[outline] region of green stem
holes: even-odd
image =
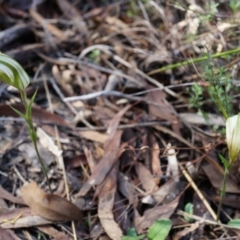
[[[167,70],[176,68],[187,65],[192,63],[196,63],[201,62],[207,60],[208,60],[208,56],[204,56],[202,57],[191,59],[181,62],[169,65],[163,67],[152,71],[148,73],[148,75],[152,75],[158,73],[163,72]],[[233,54],[240,52],[240,48],[236,48],[238,49],[235,49],[219,53],[214,54],[210,57],[215,58],[216,58],[225,56]]]
[[[223,197],[225,196],[226,190],[226,184],[229,171],[228,170],[230,169],[225,168],[223,180],[222,185],[221,191],[220,200],[218,207],[217,216],[217,222],[218,222],[220,218],[220,214],[222,207]]]
[[[50,182],[48,177],[46,168],[44,163],[41,157],[40,156],[39,151],[37,145],[37,144],[34,140],[33,143],[38,159],[41,165],[42,170],[46,178],[47,184],[51,194],[52,192],[50,185]]]
[[[28,105],[27,100],[26,92],[23,90],[18,90],[20,91],[21,99],[25,108],[26,111],[27,108],[27,103]]]
[[[37,146],[36,135],[36,131],[33,125],[32,120],[32,115],[30,115],[27,120],[27,121],[29,128],[29,133],[34,146],[35,151],[37,155],[39,161],[41,165],[41,168],[43,172],[45,177],[46,177],[47,184],[50,192],[52,193],[51,187],[50,186],[50,182],[48,177],[46,168],[42,159],[40,156],[40,154]],[[26,94],[27,93],[23,90],[19,90],[20,92],[21,97],[23,104],[25,108],[25,112],[27,112],[28,102]]]

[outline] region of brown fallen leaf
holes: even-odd
[[[59,196],[52,194],[48,194],[41,190],[35,182],[32,182],[27,184],[23,186],[21,190],[22,196],[23,199],[33,212],[40,216],[52,221],[77,221],[81,220],[82,215],[80,209],[76,206],[67,200]]]
[[[76,8],[69,2],[65,0],[58,0],[56,1],[59,7],[62,11],[65,16],[73,21],[77,28],[78,32],[84,35],[88,34],[87,33],[87,27],[85,22],[84,22],[82,17],[80,13],[77,8]]]
[[[123,235],[122,231],[114,219],[113,210],[115,196],[116,190],[117,170],[117,166],[115,165],[112,169],[108,176],[102,184],[98,186],[96,192],[99,192],[98,215],[98,216],[103,227],[106,232],[111,239],[117,240],[121,240],[122,235]]]
[[[175,210],[179,202],[179,198],[176,198],[175,200],[167,204],[155,207],[151,209],[145,211],[143,216],[141,217],[138,216],[139,219],[136,221],[135,219],[135,227],[137,230],[138,234],[142,233],[146,229],[150,227],[157,219],[164,218],[170,218],[173,213]]]
[[[40,14],[33,9],[30,9],[29,11],[32,18],[41,25],[45,27],[50,33],[56,37],[56,39],[61,40],[66,40],[67,38],[67,37],[64,32],[59,29],[59,28],[54,25],[47,22],[45,20]]]
[[[3,240],[20,240],[20,238],[15,235],[15,234],[12,230],[4,229],[0,227],[0,239]]]
[[[101,184],[111,169],[114,163],[117,161],[119,153],[122,151],[120,150],[119,150],[122,132],[123,131],[119,130],[112,139],[112,143],[109,143],[108,148],[104,154],[102,158],[96,166],[93,171],[87,182],[83,185],[79,193],[78,192],[78,196],[83,196],[89,191],[92,186]]]
[[[130,181],[130,178],[126,176],[121,172],[119,172],[118,175],[118,189],[121,194],[128,199],[129,203],[129,205],[134,205],[137,201],[135,194],[135,190],[133,186]]]
[[[79,132],[80,136],[88,140],[90,140],[95,142],[104,143],[107,139],[109,136],[107,134],[101,133],[94,131],[89,130],[87,131],[81,131]]]
[[[25,205],[24,201],[20,198],[18,197],[13,196],[13,195],[4,189],[3,190],[2,186],[0,186],[0,194],[1,198],[2,198],[11,202],[14,203],[18,204]]]
[[[190,227],[185,228],[182,230],[178,232],[173,236],[173,240],[179,240],[181,239],[188,234],[195,231],[195,230],[199,228],[200,223],[198,222],[191,224]]]
[[[211,183],[213,187],[219,190],[223,189],[222,188],[222,174],[217,171],[213,166],[214,165],[208,164],[204,164],[206,165],[202,165],[202,168],[204,172],[208,178]],[[230,179],[228,177],[226,184],[226,193],[239,193],[240,191],[239,187]]]
[[[93,156],[91,151],[84,145],[83,146],[83,150],[87,160],[89,167],[92,173],[94,171],[94,167],[95,168],[97,163]]]
[[[137,173],[142,186],[145,191],[149,194],[150,194],[154,191],[157,190],[157,186],[154,178],[150,171],[144,165],[140,163],[136,163],[135,168],[135,169]]]
[[[63,232],[58,231],[58,230],[53,227],[49,226],[42,226],[38,227],[38,229],[39,230],[49,235],[50,236],[54,237],[54,240],[69,240],[69,236],[68,236]]]
[[[64,120],[64,119],[57,115],[47,111],[39,107],[33,105],[32,110],[33,121],[44,123],[53,123],[62,126],[69,127],[67,123]],[[9,117],[13,117],[20,118],[18,114],[14,111],[12,109],[11,107],[12,107],[16,109],[21,112],[24,112],[25,110],[23,105],[19,104],[11,104],[11,106],[4,104],[0,104],[0,115],[2,116]]]
[[[1,227],[5,229],[13,229],[24,228],[36,226],[39,226],[52,224],[52,221],[51,221],[39,216],[35,216],[29,215],[30,216],[22,217],[21,217],[14,222],[14,224],[10,221],[1,224]]]
[[[0,209],[0,223],[2,228],[2,224],[7,221],[10,222],[14,220],[15,219],[19,218],[19,216],[22,218],[28,216],[32,215],[31,214],[31,212],[29,208],[16,208],[12,210],[6,209]]]
[[[151,160],[151,167],[153,176],[155,176],[154,181],[155,179],[156,184],[159,184],[160,182],[160,176],[163,175],[161,168],[161,163],[159,158],[160,152],[159,146],[155,137],[153,134],[149,134],[148,138],[148,142],[150,147],[150,149],[154,149],[150,152]]]
[[[118,112],[110,122],[109,125],[107,132],[110,136],[105,140],[104,145],[104,151],[105,151],[104,155],[94,169],[91,176],[90,176],[88,180],[82,187],[79,193],[78,192],[78,196],[83,196],[89,191],[92,186],[101,184],[107,175],[110,171],[112,167],[117,160],[118,156],[121,151],[120,147],[122,132],[121,130],[117,130],[119,124],[122,117],[127,111],[131,106],[132,105],[128,105]]]
[[[151,101],[158,104],[158,106],[150,104],[149,105],[149,114],[159,119],[164,119],[170,121],[170,122],[178,120],[177,119],[177,118],[174,114],[174,110],[171,104],[166,100],[166,96],[165,92],[161,89],[157,91],[155,91],[149,92],[146,97],[148,101]]]

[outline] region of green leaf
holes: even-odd
[[[239,228],[240,230],[240,219],[234,219],[230,220],[227,224],[227,225],[235,228]]]
[[[37,90],[36,90],[29,103],[26,110],[26,116],[30,121],[32,118],[32,105],[35,99],[37,92]]]
[[[25,115],[15,108],[10,105],[9,105],[12,109],[14,111],[21,117],[26,121],[27,121],[28,125],[29,124],[28,120]]]
[[[224,158],[226,157],[223,157],[219,152],[219,156],[221,160],[224,165],[226,171],[227,169],[227,172],[230,166],[230,163]]]
[[[37,142],[37,134],[34,128],[29,127],[29,134],[32,141],[33,142]]]
[[[137,236],[124,236],[120,239],[125,240],[140,240],[144,238],[146,236],[144,235],[141,235]]]
[[[191,203],[187,203],[184,208],[184,210],[186,213],[193,214],[193,204]],[[189,222],[192,222],[194,220],[192,218],[185,216],[184,215],[184,219]]]
[[[163,240],[168,236],[170,229],[171,231],[172,224],[171,220],[167,219],[159,219],[161,220],[157,220],[149,229],[148,234],[148,239],[151,240]]]
[[[129,228],[127,231],[127,236],[132,236],[133,237],[137,236],[137,233],[135,228]]]
[[[127,231],[127,236],[123,236],[122,239],[123,240],[140,240],[144,238],[146,236],[144,235],[140,235],[138,236],[135,228],[129,228]]]
[[[30,80],[26,72],[25,71],[18,62],[8,56],[4,54],[0,53],[0,80],[1,80],[10,85],[20,90],[22,90],[26,88],[29,85],[30,81]]]

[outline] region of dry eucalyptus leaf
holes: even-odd
[[[10,192],[7,192],[1,185],[0,187],[0,194],[1,198],[9,201],[13,203],[24,205],[25,205],[21,198],[13,196]]]
[[[11,230],[4,229],[0,228],[0,239],[7,240],[20,240],[20,238]]]
[[[117,166],[115,165],[112,169],[108,176],[102,184],[98,186],[99,195],[98,212],[98,216],[102,225],[108,236],[112,239],[117,240],[121,240],[123,234],[121,229],[114,219],[113,210],[114,203],[115,199],[116,190],[117,170]]]
[[[145,191],[149,194],[150,194],[158,188],[157,186],[154,178],[150,171],[147,168],[147,167],[140,163],[138,163],[135,165],[135,169],[137,173],[142,186]]]
[[[179,200],[177,197],[175,200],[167,204],[159,206],[149,209],[144,212],[143,216],[138,219],[137,225],[134,226],[139,234],[144,232],[144,230],[150,227],[157,219],[164,218],[170,218],[173,213],[175,210],[179,202]]]
[[[21,191],[24,202],[30,207],[31,211],[35,213],[40,216],[52,221],[76,221],[81,220],[81,212],[79,208],[67,200],[59,196],[52,194],[48,194],[41,190],[35,182],[34,182],[26,184],[22,187]]]
[[[13,229],[26,228],[36,226],[48,225],[52,223],[52,221],[51,221],[39,216],[33,216],[29,215],[31,216],[21,217],[14,222],[14,224],[10,221],[2,223],[1,226],[2,228],[7,229]]]
[[[49,226],[39,226],[38,229],[39,230],[45,233],[54,238],[54,240],[69,240],[69,236],[68,236],[63,232],[58,231],[58,230],[53,227]]]

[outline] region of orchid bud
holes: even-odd
[[[19,90],[23,90],[27,87],[30,82],[30,80],[27,74],[20,64],[16,61],[10,57],[4,54],[0,53],[0,80],[1,80],[9,85],[14,87],[18,89]]]
[[[233,162],[237,159],[239,152],[240,154],[240,113],[238,114],[228,118],[226,122],[226,140],[229,152],[229,158],[230,164],[235,163]]]

